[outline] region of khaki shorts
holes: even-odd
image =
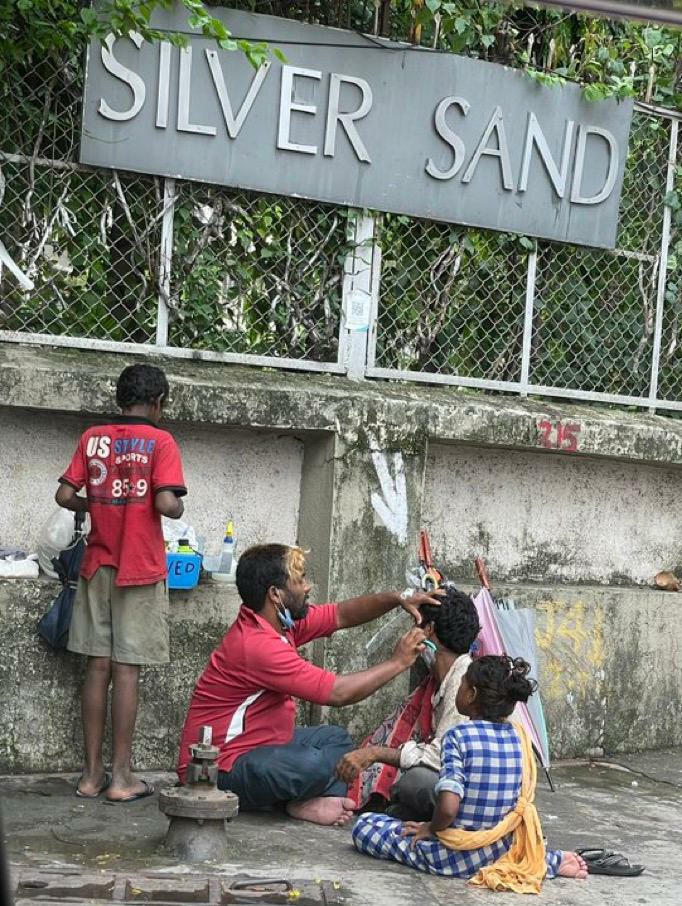
[[[165,581],[143,586],[115,586],[116,568],[102,565],[89,580],[80,577],[75,598],[67,648],[73,652],[95,657],[109,657],[116,662],[133,665],[153,665],[169,663],[168,593]]]

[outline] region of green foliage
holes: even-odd
[[[175,345],[330,361],[336,360],[343,265],[348,249],[346,212],[321,205],[180,183],[175,218],[170,336]],[[16,260],[37,284],[34,293],[22,293],[5,272],[0,274],[0,324],[5,328],[152,343],[158,294],[161,181],[100,173],[86,174],[6,163],[0,167],[0,234]],[[682,46],[679,33],[665,29],[486,0],[397,0],[373,3],[357,0],[238,0],[230,5],[257,12],[361,30],[523,69],[530,78],[549,87],[578,81],[588,101],[635,96],[667,107],[682,106]],[[631,258],[539,242],[536,307],[531,347],[532,378],[538,382],[630,394],[646,393],[650,364],[670,127],[664,120],[638,115],[634,120],[624,186],[618,244]],[[537,247],[534,240],[384,214],[379,233],[383,253],[377,365],[518,381],[528,254]],[[76,0],[0,0],[0,150],[73,162],[76,155],[82,87],[82,51],[89,37],[138,31],[148,41],[161,37],[150,25],[152,9],[170,6],[171,0],[112,0],[95,10]],[[682,166],[666,199],[673,227],[666,286],[661,385],[663,393],[681,396],[679,335],[682,330]],[[259,66],[269,52],[281,60],[280,50],[233,37],[211,11],[215,0],[183,0],[189,26]]]
[[[173,0],[103,0],[94,7],[77,0],[1,0],[0,5],[0,72],[18,61],[38,61],[42,58],[80,52],[90,37],[102,38],[111,33],[122,36],[137,31],[146,41],[165,39],[182,46],[186,43],[186,37],[178,33],[163,33],[151,26],[151,16],[155,9],[169,9],[174,5]],[[202,0],[177,0],[185,8],[189,27],[214,40],[222,49],[244,52],[254,66],[259,66],[268,56],[267,44],[233,39],[223,23],[209,12]]]
[[[337,360],[343,263],[350,249],[348,237],[348,210],[319,205],[305,205],[292,199],[245,195],[187,183],[176,204],[173,286],[170,300],[175,312],[171,329],[171,345],[222,351],[333,361]]]

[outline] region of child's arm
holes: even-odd
[[[460,748],[458,738],[458,728],[456,727],[446,733],[442,742],[440,779],[436,787],[438,798],[432,819],[429,823],[407,822],[403,824],[402,836],[413,836],[410,847],[414,849],[419,840],[430,838],[451,825],[458,813],[460,802],[464,792],[465,775],[463,754]]]
[[[174,492],[170,490],[161,490],[156,493],[154,500],[156,509],[160,514],[172,519],[178,519],[183,515],[184,509],[184,505],[182,499],[176,496]]]
[[[451,825],[458,812],[461,798],[458,794],[445,790],[439,791],[436,807],[430,823],[430,828],[433,833],[443,830]]]
[[[88,511],[88,503],[87,498],[79,496],[75,488],[63,481],[59,486],[55,496],[56,503],[61,507],[77,513],[83,513]]]

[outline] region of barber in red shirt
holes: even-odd
[[[298,654],[297,648],[317,638],[330,636],[337,630],[364,624],[401,605],[420,623],[419,606],[441,602],[420,592],[367,595],[340,603],[309,606],[304,552],[299,548],[276,544],[254,546],[241,555],[235,579],[242,602],[238,617],[216,649],[196,685],[185,722],[178,759],[178,776],[183,781],[190,756],[189,747],[199,739],[199,728],[205,724],[213,728],[213,744],[219,746],[219,787],[237,793],[242,811],[285,807],[290,816],[322,824],[344,824],[351,818],[354,802],[346,797],[347,786],[335,776],[336,764],[354,746],[346,730],[336,726],[295,728],[295,698],[324,705],[341,706],[362,701],[412,665],[423,648],[424,632],[415,626],[400,639],[390,659],[359,673],[337,675],[310,663]]]
[[[88,656],[82,701],[85,765],[75,793],[81,798],[94,799],[105,790],[108,803],[130,802],[153,794],[154,786],[131,773],[131,749],[137,711],[140,666],[169,662],[167,571],[161,517],[178,518],[183,514],[183,497],[186,491],[179,451],[171,434],[157,426],[170,390],[164,371],[155,366],[141,363],[125,368],[117,381],[116,396],[123,415],[84,431],[69,467],[61,477],[55,501],[66,509],[90,514],[91,524],[69,631],[68,650]],[[112,773],[105,772],[102,755],[108,688],[112,683]],[[85,498],[77,493],[85,487]]]

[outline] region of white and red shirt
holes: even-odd
[[[120,586],[153,584],[167,577],[165,546],[160,515],[155,506],[155,494],[162,490],[171,490],[179,497],[187,494],[179,450],[172,436],[146,419],[130,416],[120,416],[109,424],[92,427],[84,432],[69,467],[59,480],[72,486],[78,491],[85,486],[91,523],[81,570],[81,576],[89,580],[100,566],[111,566],[117,569],[116,584]]]
[[[239,756],[258,746],[288,744],[294,735],[296,698],[327,705],[336,678],[334,674],[310,663],[298,654],[297,648],[317,638],[329,636],[338,628],[336,603],[310,606],[308,616],[282,635],[263,618],[243,604],[237,618],[213,653],[206,668],[196,684],[183,730],[178,759],[177,773],[182,783],[190,757],[189,746],[200,739],[200,726],[212,726],[214,745],[220,748],[218,766],[221,771],[228,771]]]

